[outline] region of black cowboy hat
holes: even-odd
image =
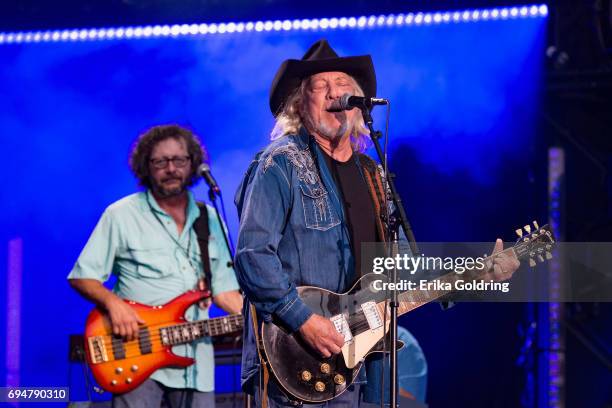
[[[286,99],[300,84],[302,80],[317,73],[335,71],[343,72],[354,77],[364,92],[366,97],[374,97],[376,93],[376,78],[371,55],[348,57],[339,57],[326,40],[322,39],[313,44],[300,60],[292,59],[285,60],[279,68],[272,82],[270,93],[270,108],[275,117],[282,109]]]

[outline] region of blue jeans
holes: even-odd
[[[319,404],[309,404],[305,403],[301,406],[310,408],[351,408],[360,406],[360,384],[353,384],[343,393],[333,400]],[[280,408],[300,406],[300,404],[287,398],[285,394],[279,387],[271,378],[267,385],[268,408]],[[255,393],[254,397],[255,407],[260,408],[262,399],[259,386],[255,386]],[[258,385],[258,373],[255,380]]]
[[[193,407],[214,408],[215,404],[215,399],[214,392],[202,392],[192,389],[179,389],[167,387],[154,380],[148,379],[138,387],[131,391],[123,394],[114,395],[112,399],[112,408],[151,408],[160,407],[163,400],[169,408],[189,408]]]

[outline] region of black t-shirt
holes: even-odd
[[[347,162],[339,162],[324,154],[326,162],[342,198],[346,220],[345,220],[350,234],[352,251],[355,259],[355,278],[362,276],[361,265],[361,253],[362,255],[361,243],[372,242],[377,242],[377,233],[374,208],[369,190],[355,159],[355,153]]]

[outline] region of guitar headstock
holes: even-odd
[[[542,263],[552,258],[552,249],[556,241],[552,232],[551,228],[547,225],[540,227],[536,221],[533,221],[533,227],[529,224],[515,231],[519,238],[514,246],[514,250],[519,260],[528,260],[530,267],[536,266],[537,261]]]

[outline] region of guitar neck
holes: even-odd
[[[162,338],[162,342],[166,345],[175,345],[188,343],[204,337],[217,336],[236,332],[242,330],[244,320],[242,315],[238,314],[185,323],[164,327],[159,330]]]
[[[436,278],[424,289],[418,289],[405,291],[398,295],[399,306],[398,307],[398,315],[402,315],[428,303],[435,301],[456,291],[455,284],[458,280],[463,280],[467,277],[454,271]],[[482,279],[487,273],[488,269],[476,269],[469,274],[469,278],[477,280]],[[512,256],[516,256],[512,247],[501,252],[508,253]],[[483,259],[487,264],[491,261],[492,257],[490,256]]]
[[[203,324],[207,326],[207,332],[206,336],[217,336],[236,332],[242,330],[244,321],[242,314],[236,314],[221,317],[204,320],[202,320]]]

